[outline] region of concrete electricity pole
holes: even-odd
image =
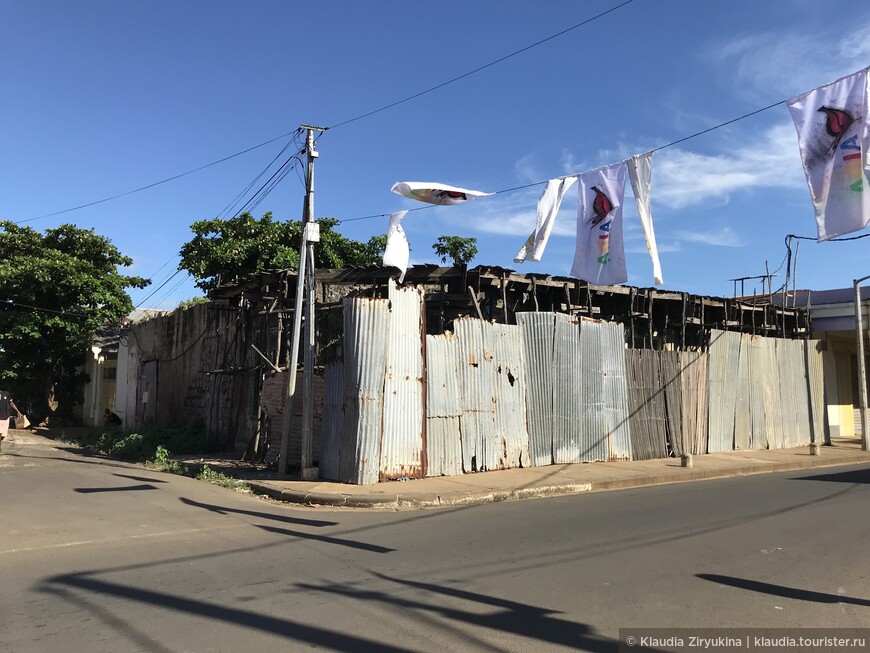
[[[312,479],[317,477],[318,470],[312,466],[314,397],[313,387],[315,354],[315,283],[314,244],[320,240],[319,225],[314,220],[314,160],[320,155],[315,151],[314,131],[323,132],[325,128],[302,124],[301,128],[307,130],[306,149],[307,159],[306,192],[303,208],[303,225],[295,297],[294,326],[288,370],[289,377],[285,399],[278,473],[286,476],[288,469],[289,445],[292,417],[292,404],[295,393],[303,307],[303,295],[307,293],[307,302],[305,306],[305,342],[303,384],[303,408],[301,432],[301,475],[303,479]]]
[[[862,436],[862,449],[866,451],[870,450],[870,434],[868,434],[867,403],[867,389],[864,348],[864,340],[860,283],[865,280],[870,279],[870,275],[854,280],[856,326],[858,377],[858,386],[860,405]]]

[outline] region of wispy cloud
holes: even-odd
[[[656,155],[653,171],[653,201],[675,209],[710,201],[727,202],[729,194],[740,191],[761,188],[800,188],[805,184],[798,151],[794,127],[788,123],[775,126],[754,142],[717,155],[707,155],[680,149],[670,149]]]
[[[812,31],[798,32],[772,32],[747,36],[726,44],[717,44],[711,51],[711,58],[728,65],[735,76],[735,91],[745,96],[770,98],[778,94],[784,98],[804,92],[866,66],[870,52],[870,14],[854,20],[855,29],[844,34],[813,25]]]
[[[723,227],[714,231],[684,231],[680,233],[679,238],[682,241],[714,246],[733,248],[744,247],[750,243],[728,227]]]

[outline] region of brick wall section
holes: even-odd
[[[268,427],[269,449],[266,459],[269,463],[277,459],[280,448],[288,373],[276,373],[266,377],[261,392],[260,404],[268,415]],[[298,468],[301,455],[302,389],[303,374],[300,370],[297,377],[297,390],[293,405],[293,417],[291,426],[289,463],[291,468]],[[313,460],[315,465],[319,462],[321,445],[322,420],[325,390],[324,378],[322,370],[317,370],[314,377],[314,388],[315,406],[313,428]]]

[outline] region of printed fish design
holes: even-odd
[[[593,216],[587,223],[591,223],[593,228],[602,222],[615,207],[607,196],[596,186],[592,188],[596,195],[593,204]]]
[[[823,106],[817,110],[826,114],[826,129],[829,135],[835,139],[831,149],[835,149],[844,135],[855,121],[851,114],[844,110]]]
[[[466,194],[461,192],[445,190],[441,190],[434,193],[434,198],[439,200],[445,197],[452,199],[456,199],[467,200],[468,198]]]

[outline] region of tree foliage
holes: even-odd
[[[126,288],[143,288],[151,282],[140,277],[121,275],[117,269],[133,264],[107,238],[88,230],[65,224],[42,233],[8,222],[0,223],[0,379],[22,404],[30,403],[35,416],[41,417],[58,409],[63,413],[71,412],[75,402],[80,401],[82,376],[77,370],[92,345],[98,328],[117,323],[133,309]]]
[[[196,280],[196,285],[207,292],[221,284],[234,281],[254,273],[272,269],[294,269],[298,268],[302,226],[300,221],[279,222],[273,219],[271,211],[258,220],[246,212],[231,219],[216,219],[197,221],[190,227],[195,237],[181,247],[179,268],[189,272]],[[382,253],[374,239],[367,244],[344,237],[335,230],[340,221],[329,218],[322,218],[316,221],[320,224],[320,241],[315,248],[315,265],[320,268],[338,268],[350,266],[366,266],[379,264]]]
[[[472,237],[466,238],[455,236],[440,236],[436,242],[432,247],[438,257],[446,264],[448,260],[452,260],[453,265],[461,265],[469,263],[477,254],[478,250],[476,246],[477,239]]]

